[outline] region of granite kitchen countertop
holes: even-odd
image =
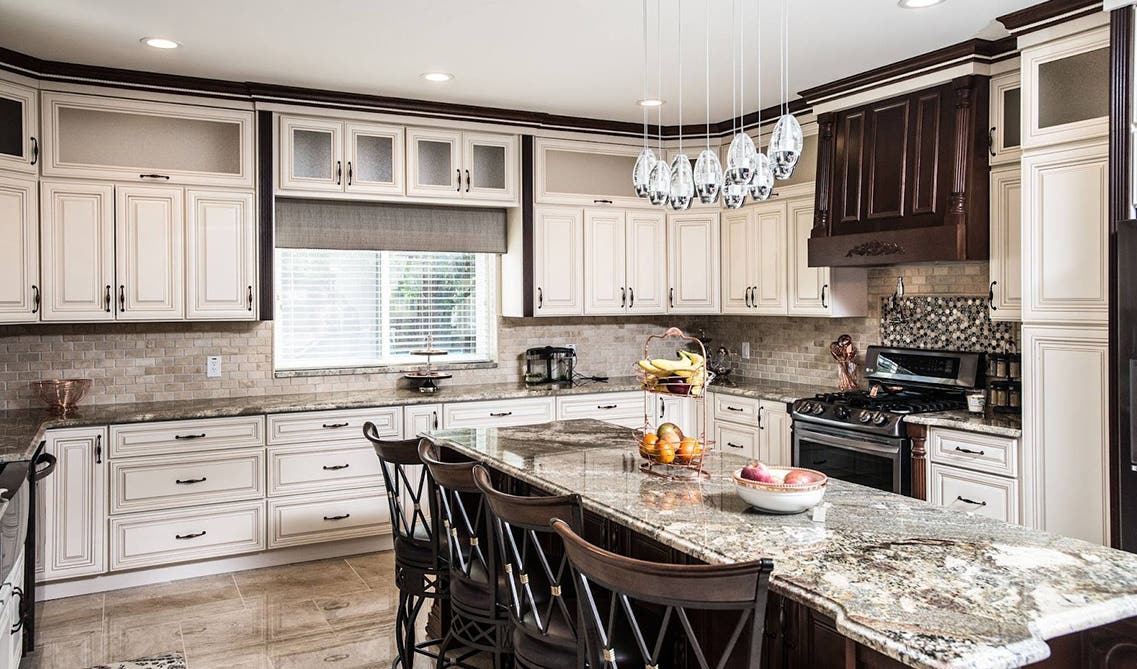
[[[809,514],[774,516],[750,511],[734,492],[729,473],[744,463],[742,458],[721,452],[707,458],[712,479],[702,484],[669,482],[640,473],[631,431],[598,421],[576,420],[524,427],[443,431],[432,436],[508,474],[554,494],[580,493],[585,508],[709,563],[735,563],[769,556],[775,563],[771,589],[834,617],[841,634],[912,666],[930,668],[991,669],[1020,666],[1049,657],[1047,639],[1088,629],[1137,615],[1137,555],[835,480],[831,481],[824,501],[830,504],[825,522],[813,522]]]
[[[636,377],[611,377],[607,382],[585,382],[572,386],[527,386],[521,382],[459,385],[444,385],[435,394],[424,394],[412,389],[392,389],[280,395],[267,395],[201,400],[183,400],[114,404],[80,405],[77,410],[63,418],[38,409],[0,411],[0,463],[31,459],[46,430],[50,429],[172,420],[183,420],[311,411],[503,399],[515,399],[640,390]],[[788,402],[824,391],[822,387],[784,382],[740,378],[734,380],[735,386],[712,386],[716,392],[767,400]]]
[[[979,415],[970,413],[966,411],[949,411],[911,415],[904,418],[906,423],[955,429],[988,434],[1016,439],[1022,437],[1022,418],[1018,415],[986,413]]]

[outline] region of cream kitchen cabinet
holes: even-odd
[[[555,421],[556,411],[554,397],[463,402],[443,405],[445,429],[491,427],[503,427],[536,424]]]
[[[246,192],[188,190],[186,194],[186,319],[233,320],[248,320],[255,317],[256,297],[254,288],[257,277],[257,239],[254,194]]]
[[[184,192],[182,188],[158,186],[121,186],[116,188],[116,225],[115,229],[116,251],[116,275],[118,286],[118,320],[178,320],[184,317],[185,270],[184,265]]]
[[[279,189],[284,192],[295,191],[389,195],[404,195],[404,128],[398,126],[310,117],[280,116],[278,122],[279,128],[280,160]]]
[[[859,268],[810,267],[808,263],[808,242],[814,222],[815,200],[811,197],[787,199],[788,239],[788,250],[786,254],[788,269],[787,286],[788,294],[787,313],[791,316],[847,317],[865,316],[868,312],[867,270]]]
[[[1021,158],[1022,144],[1022,119],[1021,115],[1022,89],[1019,69],[1009,72],[994,76],[990,79],[989,117],[991,125],[989,132],[989,161],[992,166],[1011,163],[1017,164]]]
[[[41,310],[40,270],[39,263],[39,208],[37,182],[34,178],[10,176],[0,173],[0,237],[4,242],[0,247],[0,323],[36,322]],[[4,103],[0,97],[0,107]]]
[[[586,208],[584,212],[584,284],[585,298],[584,311],[585,315],[638,314],[661,314],[667,312],[663,297],[666,291],[666,215],[660,211],[646,211],[605,208]]]
[[[535,211],[534,258],[534,316],[563,316],[582,315],[584,311],[584,257],[583,212],[580,208],[557,207],[539,207]]]
[[[645,396],[642,391],[629,392],[601,393],[560,397],[556,399],[556,420],[596,419],[631,428],[640,428],[644,427],[645,411]]]
[[[718,212],[691,212],[680,214],[668,214],[668,283],[667,306],[669,313],[684,314],[716,314],[720,312],[720,224]]]
[[[1022,164],[1023,198],[1022,254],[1024,259],[1022,319],[1024,323],[1107,324],[1109,299],[1107,206],[1108,200],[1108,147],[1105,141],[1089,142],[1025,151]]]
[[[1109,117],[1110,53],[1109,26],[1100,27],[1038,44],[1027,44],[1021,53],[1022,105],[1022,145],[1024,150],[1061,143],[1103,138],[1108,134]]]
[[[0,169],[33,174],[37,173],[40,154],[40,148],[38,126],[39,121],[37,109],[38,92],[32,88],[11,82],[0,80],[0,118],[5,119],[0,125]]]
[[[115,201],[113,185],[70,182],[42,181],[41,186],[41,235],[42,317],[44,321],[110,321],[115,319]]]
[[[746,458],[751,460],[759,459],[759,434],[756,428],[744,427],[734,424],[716,421],[714,427],[714,448],[721,452]]]
[[[792,465],[792,437],[791,433],[792,421],[785,403],[763,400],[759,404],[759,429],[758,456],[760,460],[770,465],[788,467]]]
[[[755,281],[757,262],[756,235],[752,234],[753,207],[732,210],[724,210],[721,214],[721,252],[720,257],[722,276],[721,292],[722,312],[729,314],[752,314],[753,310],[751,298]]]
[[[518,136],[486,133],[472,133],[430,128],[406,128],[407,156],[407,196],[502,203],[502,206],[517,204],[519,199],[518,176]]]
[[[404,406],[404,416],[403,439],[413,439],[424,433],[436,431],[442,429],[442,422],[443,408],[442,404],[421,404]]]
[[[786,280],[786,208],[784,202],[765,202],[723,214],[723,236],[722,249],[723,313],[766,314],[785,314],[787,307]]]
[[[107,499],[106,428],[98,427],[53,430],[46,433],[44,451],[57,459],[56,470],[41,483],[41,493],[46,501],[42,518],[43,564],[42,582],[100,574],[107,570]]]
[[[791,419],[785,403],[736,396],[720,393],[712,393],[711,400],[714,413],[714,428],[716,436],[716,447],[723,451],[737,454],[775,466],[790,466],[792,458]]]
[[[627,145],[542,138],[537,138],[534,143],[535,159],[535,201],[540,205],[550,204],[583,206],[610,205],[618,207],[642,207],[645,201],[635,195],[630,176],[641,149],[640,145]]]
[[[927,445],[930,464],[928,471],[929,502],[961,511],[982,515],[1013,523],[1023,523],[1023,507],[1019,474],[1019,440],[991,435],[935,427],[928,431]]]
[[[992,167],[990,175],[990,208],[989,231],[990,247],[988,307],[991,319],[1016,321],[1021,319],[1023,290],[1022,277],[1022,166],[1016,163]]]

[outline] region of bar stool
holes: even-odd
[[[526,497],[507,494],[495,489],[488,471],[480,465],[473,468],[474,481],[485,497],[494,516],[495,537],[510,597],[508,604],[513,627],[512,641],[516,666],[532,669],[560,669],[583,666],[583,657],[577,635],[577,614],[572,577],[564,550],[550,523],[554,519],[560,519],[577,532],[583,525],[578,495]]]
[[[757,668],[761,663],[769,576],[774,564],[769,558],[731,565],[674,565],[643,561],[621,556],[596,547],[583,539],[565,521],[553,520],[552,525],[563,540],[578,589],[578,610],[583,620],[586,658],[592,669],[613,669],[617,666],[631,666],[619,656],[631,655],[638,666],[655,667],[672,657],[676,649],[674,642],[679,639],[701,667],[743,666]],[[704,648],[689,619],[689,612],[715,612],[714,627],[728,633],[718,648]],[[648,624],[641,612],[650,614],[652,608],[662,609],[662,616]]]
[[[380,463],[387,494],[394,540],[396,586],[400,592],[395,631],[398,656],[391,667],[413,668],[415,653],[434,658],[438,655],[427,649],[441,643],[441,639],[431,639],[416,643],[416,621],[426,601],[439,602],[443,628],[449,621],[448,588],[449,569],[444,553],[443,538],[439,528],[434,485],[418,454],[419,440],[387,441],[380,439],[375,425],[368,421],[363,428],[364,436],[372,443]]]
[[[485,497],[475,483],[473,475],[474,462],[454,462],[453,452],[425,439],[419,444],[419,456],[428,469],[437,487],[438,505],[443,531],[447,535],[446,552],[450,576],[451,621],[438,651],[437,667],[444,667],[446,652],[456,645],[466,649],[467,653],[456,659],[459,663],[478,652],[492,655],[494,669],[505,667],[512,658],[509,615],[505,605],[507,589],[499,572],[490,514]]]

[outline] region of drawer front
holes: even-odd
[[[644,406],[644,394],[640,392],[620,392],[616,393],[601,393],[579,396],[556,398],[557,420],[592,419],[602,420],[620,424],[626,423],[633,418],[637,426],[642,426],[645,411]]]
[[[111,514],[179,508],[196,504],[208,504],[264,497],[265,452],[262,447],[234,452],[124,459],[111,462]]]
[[[756,428],[752,429],[717,423],[715,427],[715,442],[714,447],[723,453],[728,453],[752,459],[757,459],[759,437]]]
[[[111,570],[127,569],[160,565],[265,550],[265,509],[263,500],[194,508],[172,512],[154,512],[110,518],[111,554]]]
[[[520,400],[471,402],[444,405],[444,421],[445,429],[452,429],[478,427],[496,427],[537,424],[554,420],[555,414],[554,398],[541,398]]]
[[[110,426],[110,458],[130,457],[231,449],[264,445],[264,416],[240,417],[114,425]]]
[[[1018,483],[1012,479],[934,464],[930,465],[931,487],[931,502],[962,511],[970,512],[1004,521],[1016,523],[1020,522],[1018,510]]]
[[[268,443],[272,445],[322,442],[332,440],[355,440],[362,444],[368,444],[362,433],[363,424],[370,421],[375,424],[380,437],[395,440],[402,438],[402,407],[374,408],[331,411],[303,412],[267,416]]]
[[[316,494],[268,500],[269,524],[269,547],[273,548],[361,537],[382,535],[390,532],[389,509],[385,491],[379,487],[345,493]]]
[[[382,485],[383,481],[379,461],[374,450],[370,445],[360,447],[354,441],[313,447],[272,447],[268,448],[269,472],[269,495],[275,495],[323,491],[333,489]]]
[[[725,421],[748,425],[757,426],[760,401],[753,399],[715,393],[713,396],[714,414],[715,421]]]
[[[929,433],[929,451],[932,462],[960,467],[1000,475],[1015,477],[1018,471],[1018,441],[990,435],[934,428]]]

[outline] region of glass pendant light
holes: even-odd
[[[671,171],[665,160],[657,160],[654,165],[650,173],[648,187],[648,200],[653,205],[662,205],[667,203],[670,197],[671,181]]]
[[[722,198],[724,206],[730,209],[737,209],[743,206],[748,190],[748,184],[744,182],[736,180],[729,169],[725,174],[722,190]]]
[[[753,177],[756,161],[756,149],[753,141],[745,131],[742,121],[741,109],[744,103],[744,69],[742,59],[744,44],[744,32],[741,28],[741,20],[739,20],[740,27],[739,52],[739,94],[740,102],[739,107],[740,121],[737,133],[732,140],[728,148],[727,157],[726,171],[729,176],[727,180],[747,185]]]
[[[646,197],[648,193],[648,184],[652,168],[656,161],[656,156],[648,144],[648,109],[645,105],[643,109],[643,135],[644,145],[635,163],[633,171],[633,182],[634,192],[637,197]],[[641,99],[647,99],[647,55],[648,51],[647,40],[647,0],[643,0],[642,9],[643,28],[642,32],[643,44],[643,94]]]
[[[757,147],[755,171],[749,186],[749,194],[754,201],[766,201],[772,193],[774,184],[774,175],[769,157],[762,152],[760,143]],[[758,94],[757,99],[757,125],[759,134],[761,138],[762,118],[762,101],[761,78],[762,71],[761,12],[761,3],[757,1],[757,27],[756,31],[757,53]]]
[[[789,85],[789,55],[788,0],[783,0],[781,7],[781,77],[782,113],[772,133],[768,152],[775,178],[784,180],[791,176],[803,149],[803,134],[799,123],[789,111],[787,97]]]
[[[683,151],[683,57],[682,25],[682,0],[677,0],[676,4],[678,29],[677,48],[679,56],[678,73],[679,88],[678,93],[678,124],[679,130],[678,153],[673,159],[670,167],[671,175],[669,202],[671,208],[676,211],[686,210],[690,207],[694,196],[694,186],[692,170],[689,158]]]
[[[710,27],[709,0],[705,0],[704,7],[706,16],[705,51],[705,82],[706,124],[705,147],[698,156],[695,164],[693,176],[695,192],[702,203],[709,204],[717,200],[721,191],[723,183],[723,170],[716,151],[710,149],[709,136],[709,121],[710,117],[709,100],[709,88],[710,70],[709,49]]]

